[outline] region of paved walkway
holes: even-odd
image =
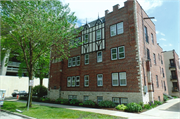
[[[150,110],[139,114],[134,113],[130,113],[126,112],[116,111],[101,109],[90,108],[74,106],[65,105],[55,104],[47,103],[37,102],[33,102],[33,104],[37,104],[45,106],[55,107],[60,108],[65,108],[75,110],[90,112],[109,115],[120,117],[125,117],[131,119],[180,119],[180,98],[178,98],[176,99],[168,100],[167,103],[164,104]],[[17,101],[20,102],[26,103],[26,101]],[[12,101],[16,101],[14,98]]]

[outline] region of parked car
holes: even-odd
[[[19,91],[14,91],[12,94],[13,97],[16,97],[17,95],[22,96],[28,96],[28,93],[25,91],[21,91],[17,92]]]

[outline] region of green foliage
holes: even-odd
[[[116,106],[114,102],[110,101],[103,101],[99,102],[98,106],[101,107],[112,108]]]
[[[83,103],[79,103],[79,106],[83,106]]]
[[[132,103],[127,104],[127,111],[132,112],[141,112],[142,110],[142,109],[141,105],[140,105],[136,103],[132,102]]]
[[[163,95],[163,99],[165,103],[168,99],[169,98],[165,95]]]
[[[25,103],[9,101],[5,101],[3,105],[3,107],[1,107],[1,109],[6,110],[13,112],[19,113],[15,110],[18,109],[22,111],[23,111],[23,115],[29,116],[32,117],[39,119],[71,119],[100,119],[98,118],[105,119],[124,119],[126,118],[112,116],[100,114],[88,112],[82,111],[73,110],[62,108],[55,108],[47,106],[37,105],[33,104],[32,106],[33,107],[28,110],[30,111],[27,111],[27,108]]]
[[[144,103],[143,102],[139,102],[139,105],[141,105],[141,107],[144,107]]]
[[[35,86],[33,89],[33,95],[40,97],[42,97],[46,95],[47,95],[47,88],[45,86],[37,85],[39,86]]]
[[[90,106],[94,107],[95,105],[95,103],[94,102],[90,100],[87,100],[83,102],[83,105]]]
[[[55,103],[61,104],[62,99],[60,98],[59,98],[55,100]]]
[[[69,103],[73,105],[75,105],[79,104],[79,100],[75,99],[72,99]]]
[[[179,97],[176,96],[171,96],[175,99]]]
[[[154,104],[157,105],[161,105],[163,103],[160,101],[154,101]]]
[[[127,106],[126,106],[123,104],[119,105],[117,105],[116,108],[118,110],[123,110],[123,111],[127,110]]]
[[[61,104],[66,104],[64,105],[69,104],[69,100],[67,99],[62,99]]]
[[[148,104],[145,104],[144,107],[144,109],[148,109],[148,110],[153,108]]]

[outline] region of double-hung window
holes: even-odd
[[[156,56],[153,52],[154,63],[156,66]]]
[[[67,80],[67,87],[71,87],[71,77],[68,77]]]
[[[110,27],[110,32],[111,36],[115,36],[116,34],[116,24],[111,26]]]
[[[89,75],[85,75],[84,78],[84,86],[87,87],[89,86]]]
[[[76,66],[76,57],[73,57],[72,60],[72,66]]]
[[[127,86],[126,72],[121,72],[117,73],[112,73],[112,86],[120,86],[118,85],[123,86]],[[118,77],[118,75],[119,75],[119,76]],[[119,82],[120,82],[120,83],[119,84]]]
[[[121,59],[125,58],[125,51],[124,46],[120,46],[122,47],[118,47],[118,58]]]
[[[102,51],[98,51],[100,52],[97,52],[97,62],[102,62]]]
[[[76,76],[76,86],[80,86],[80,76]]]
[[[88,64],[89,64],[89,54],[85,54],[85,65]]]
[[[156,74],[156,81],[157,89],[159,86],[158,76]]]
[[[112,73],[112,86],[118,86],[119,82],[118,81],[118,73]]]
[[[123,22],[121,22],[117,24],[117,34],[122,34],[123,32]]]
[[[85,44],[88,43],[89,39],[89,35],[87,34],[85,34],[84,37],[84,42]]]
[[[76,61],[77,62],[76,65],[79,66],[80,64],[80,56],[77,56]]]
[[[103,75],[102,74],[98,74],[97,77],[97,86],[103,86]]]
[[[121,72],[119,73],[120,81],[120,86],[126,86],[127,85],[126,78],[126,72]]]
[[[154,44],[154,38],[152,32],[151,35],[152,44]]]
[[[72,87],[75,87],[76,77],[74,75],[72,78]]]
[[[111,51],[111,60],[116,60],[117,58],[117,48],[112,48]]]
[[[147,58],[149,61],[150,57],[150,53],[148,47],[147,49]]]
[[[96,31],[96,40],[100,40],[101,38],[101,29],[100,29]]]
[[[73,58],[69,58],[68,61],[68,67],[71,67],[72,59]]]
[[[145,25],[144,30],[145,38],[147,43],[149,43],[148,35],[147,28]]]

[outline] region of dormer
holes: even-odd
[[[87,23],[86,23],[83,30],[84,30],[84,31],[89,29],[90,27],[91,26]]]

